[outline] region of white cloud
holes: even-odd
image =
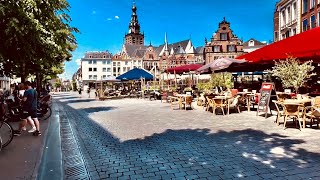
[[[93,16],[95,13],[96,15],[96,11],[92,11]]]
[[[81,64],[81,59],[76,59],[75,61],[79,67]]]
[[[116,15],[115,18],[115,19],[119,19],[120,17]]]

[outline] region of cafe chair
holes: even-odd
[[[228,110],[227,114],[229,115],[230,109],[231,108],[235,109],[238,113],[240,113],[239,102],[239,100],[240,96],[238,95],[234,98],[229,100],[228,105]]]
[[[275,121],[279,127],[280,121],[279,119],[282,117],[286,117],[285,116],[283,109],[283,106],[281,102],[279,101],[272,100],[272,101],[275,105],[277,112],[277,114],[276,121]]]
[[[305,120],[304,117],[304,105],[302,104],[285,103],[283,104],[284,110],[284,114],[285,118],[284,119],[284,129],[286,129],[286,124],[289,117],[291,117],[294,121],[298,121],[295,123],[299,123],[300,131],[302,128],[301,121],[303,122]]]
[[[193,97],[191,96],[186,96],[184,101],[181,102],[182,106],[183,104],[185,108],[185,110],[187,110],[187,106],[188,104],[190,108],[193,109],[192,106]]]
[[[312,128],[312,126],[315,122],[317,123],[317,127],[319,128],[320,112],[320,105],[318,106],[317,106],[313,105],[315,106],[310,106],[306,108],[305,109],[305,118],[311,119],[310,120],[310,125]],[[305,126],[305,120],[303,126],[304,128]],[[309,110],[308,112],[306,111]]]
[[[228,107],[227,106],[227,104],[225,104],[223,99],[213,98],[213,102],[212,100],[213,104],[213,112],[215,115],[215,110],[217,109],[221,109],[223,114],[224,115],[225,115],[224,108]]]
[[[180,98],[172,96],[170,98],[170,105],[172,110],[173,110],[173,106],[178,105],[179,105],[179,110],[181,107],[181,105]]]

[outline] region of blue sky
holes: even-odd
[[[224,17],[231,23],[231,28],[236,35],[245,41],[252,38],[262,41],[268,41],[273,39],[273,16],[275,4],[278,0],[181,0],[136,0],[138,18],[142,30],[145,34],[145,44],[151,43],[156,46],[164,43],[164,33],[167,32],[168,42],[171,43],[191,38],[195,46],[203,46],[205,37],[209,40],[218,27],[218,23],[222,21]],[[81,33],[77,34],[78,48],[73,53],[73,58],[71,62],[66,62],[66,73],[62,76],[70,79],[79,67],[77,61],[83,57],[85,52],[90,51],[103,51],[108,50],[113,53],[119,52],[123,43],[124,34],[128,31],[128,25],[131,15],[132,0],[69,0],[70,8],[70,15],[72,19],[71,25],[78,28]]]

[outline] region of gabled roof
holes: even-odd
[[[134,52],[132,57],[136,57],[141,58],[143,57],[146,51],[146,49],[136,49]]]
[[[189,40],[184,40],[182,41],[170,44],[168,44],[168,49],[170,52],[172,47],[175,53],[176,52],[177,52],[179,48],[180,45],[183,49],[184,50],[185,50],[188,44]],[[165,45],[166,44],[163,44],[159,46],[160,47],[156,49],[156,54],[159,56]]]
[[[196,48],[196,52],[199,54],[203,54],[204,50],[204,48],[205,47],[201,46]]]
[[[250,39],[244,43],[243,44],[244,47],[249,46],[249,42],[252,41],[254,42],[254,46],[268,45],[266,44],[268,43],[264,43],[257,40],[253,38]]]
[[[135,54],[134,54],[136,50],[144,50],[144,51],[149,47],[147,46],[139,45],[135,45],[125,44],[124,47],[126,51],[128,56],[130,57],[134,57]]]

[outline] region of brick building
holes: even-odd
[[[212,62],[220,57],[225,57],[234,58],[242,54],[243,54],[243,42],[237,36],[233,34],[233,32],[230,27],[230,23],[225,20],[225,17],[223,21],[219,23],[219,27],[218,29],[213,35],[210,42],[205,41],[205,47],[204,54],[205,62],[206,64]]]
[[[301,6],[302,4],[301,11],[301,32],[320,26],[320,0],[302,0]]]

